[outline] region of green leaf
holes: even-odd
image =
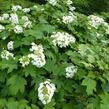
[[[109,94],[107,93],[103,93],[105,94],[100,95],[101,100],[102,98],[101,105],[100,104],[101,108],[102,109],[109,109]]]
[[[44,35],[43,34],[40,30],[33,30],[29,29],[31,30],[27,30],[24,32],[24,36],[32,36],[36,39],[40,39],[43,38]]]
[[[89,99],[89,103],[87,104],[87,108],[85,109],[100,109],[100,99],[97,95],[95,98],[91,98]]]
[[[64,103],[63,105],[63,109],[74,109],[73,103],[66,103],[68,104]]]
[[[104,69],[108,69],[108,64],[107,64],[102,60],[98,60],[97,62],[99,69],[104,70]]]
[[[52,60],[48,59],[44,67],[45,69],[51,73],[53,70],[55,66],[55,64]]]
[[[18,109],[18,102],[16,101],[11,101],[13,100],[9,101],[7,105],[8,109]]]
[[[9,32],[7,31],[3,31],[0,36],[0,38],[4,39],[3,40],[7,38],[8,38],[9,34]]]
[[[7,102],[6,99],[0,99],[0,107],[1,109],[5,107]]]
[[[14,75],[8,79],[7,84],[8,86],[9,84],[9,90],[12,95],[16,95],[18,92],[19,90],[22,94],[23,93],[25,89],[25,85],[27,84],[25,79],[22,77],[18,75]]]
[[[31,105],[32,107],[32,109],[39,109],[39,107],[33,104]]]
[[[14,69],[17,69],[17,64],[16,60],[12,59],[7,60],[3,59],[2,62],[1,64],[0,62],[0,67],[1,65],[2,69],[6,69],[7,68],[8,69],[8,73],[12,72]]]
[[[44,109],[56,109],[54,107],[56,103],[52,100],[51,102],[46,105],[45,105]]]
[[[82,81],[82,85],[83,85],[87,87],[86,90],[86,91],[88,95],[92,95],[94,90],[95,92],[96,90],[96,81],[88,77],[84,77],[86,78]]]
[[[38,72],[36,70],[35,66],[31,65],[29,65],[25,68],[23,69],[25,70],[23,70],[25,74],[26,78],[29,74],[30,75],[33,77],[37,77],[36,76]]]
[[[27,102],[24,98],[23,100],[20,100],[18,105],[18,109],[25,109],[26,105],[27,107],[28,100]]]
[[[55,31],[55,27],[51,25],[47,24],[38,24],[37,27],[39,28],[36,28],[43,32],[51,33]]]

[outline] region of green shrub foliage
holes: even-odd
[[[77,12],[76,8],[71,0],[47,0],[45,4],[41,5],[37,4],[25,7],[24,6],[9,4],[5,9],[1,8],[2,11],[0,17],[0,109],[109,109],[109,46],[109,25],[102,16],[96,15],[90,15],[88,16]]]

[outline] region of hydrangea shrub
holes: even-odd
[[[36,4],[30,7],[23,7],[19,5],[13,5],[6,11],[0,15],[0,90],[0,108],[3,109],[108,109],[109,107],[109,49],[108,47],[109,43],[109,25],[102,16],[98,15],[91,15],[87,16],[83,14],[76,12],[76,7],[74,7],[72,0],[47,0],[47,3],[43,5]]]

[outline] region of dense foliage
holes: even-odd
[[[14,2],[4,7],[4,4],[2,4],[0,16],[0,109],[109,109],[109,50],[109,26],[104,17],[99,15],[89,15],[89,16],[82,14],[76,10],[72,1],[70,0],[47,0],[43,5],[27,2],[26,7],[24,2],[19,3],[19,5]],[[108,16],[104,13],[103,15]]]

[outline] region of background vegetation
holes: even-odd
[[[26,14],[20,11],[16,12],[19,17],[20,21],[20,25],[23,25],[21,17],[25,15],[32,21],[32,28],[23,28],[23,32],[21,34],[17,34],[13,30],[14,26],[8,20],[0,22],[6,29],[0,32],[0,56],[4,49],[7,49],[7,43],[12,40],[15,42],[13,53],[14,53],[16,58],[7,60],[0,57],[0,109],[109,109],[109,33],[106,32],[109,28],[108,22],[109,18],[109,0],[73,0],[73,6],[77,8],[73,12],[75,20],[69,24],[65,24],[62,19],[63,16],[68,15],[69,10],[64,0],[59,0],[59,5],[53,6],[44,0],[0,0],[0,17],[5,13],[14,13],[10,8],[14,5],[20,5],[24,8],[26,7],[31,8],[30,12]],[[38,68],[30,64],[23,68],[21,64],[18,59],[30,53],[31,43],[33,42],[43,45],[46,62],[45,66]],[[56,87],[56,90],[52,99],[51,102],[45,105],[39,100],[38,92],[39,84],[47,79],[51,79],[52,83],[54,83]],[[64,32],[69,34],[76,39],[74,43],[69,44],[66,48],[62,48],[58,46],[53,45],[51,36],[56,32]],[[73,64],[77,68],[77,72],[75,74],[72,78],[65,78],[65,68]],[[90,15],[94,15],[97,19],[101,18],[98,24],[97,28],[90,24],[89,21]]]

